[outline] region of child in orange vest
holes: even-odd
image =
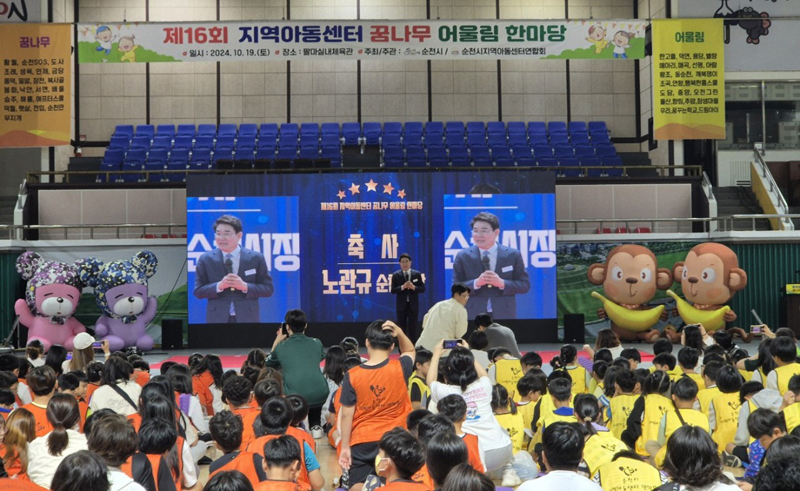
[[[385,480],[385,485],[378,490],[393,491],[423,491],[428,488],[423,484],[412,481],[412,476],[420,470],[425,461],[425,453],[421,443],[409,433],[401,428],[396,428],[383,435],[378,444],[379,452],[376,461],[375,470],[379,477]]]
[[[45,435],[54,429],[46,417],[46,409],[50,400],[56,392],[56,384],[57,380],[56,373],[51,367],[45,365],[37,368],[30,371],[27,378],[28,385],[33,395],[33,402],[21,406],[33,414],[36,421],[36,436],[37,438]]]
[[[209,429],[216,446],[224,455],[210,464],[209,469],[209,478],[222,471],[236,470],[242,472],[254,487],[260,482],[266,480],[266,476],[263,470],[263,458],[256,453],[239,450],[242,440],[243,426],[242,419],[229,411],[222,411],[215,414],[209,422]]]
[[[296,439],[288,435],[282,435],[269,440],[263,447],[264,457],[263,466],[267,479],[254,487],[254,491],[301,491],[305,489],[298,481],[303,465],[303,457],[300,445]]]
[[[467,406],[466,402],[462,396],[457,394],[452,394],[440,400],[437,404],[437,408],[438,412],[454,424],[456,435],[462,438],[467,446],[469,457],[469,464],[479,472],[484,473],[485,469],[482,452],[480,451],[479,440],[477,436],[463,431],[462,426],[466,420]]]

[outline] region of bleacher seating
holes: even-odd
[[[344,147],[379,146],[382,165],[386,167],[543,167],[555,169],[560,177],[617,177],[623,175],[622,162],[611,140],[605,122],[558,121],[544,122],[459,121],[435,122],[373,122],[323,123],[235,124],[170,125],[120,125],[116,127],[103,159],[100,171],[107,172],[130,170],[136,173],[110,176],[112,181],[180,181],[186,177],[170,171],[221,168],[235,170],[341,167]],[[105,180],[105,174],[98,174],[98,182]],[[143,170],[150,171],[149,176],[137,173]]]

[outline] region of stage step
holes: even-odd
[[[749,188],[741,187],[719,187],[714,189],[714,195],[718,204],[718,216],[742,215],[751,214],[763,214],[764,212],[760,206],[755,196]],[[770,223],[767,219],[757,219],[755,225],[755,230],[762,231],[768,231],[772,229]],[[736,230],[747,230],[752,228],[752,220],[746,219],[736,221],[734,225]]]

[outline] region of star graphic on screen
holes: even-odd
[[[398,190],[398,197],[401,198],[405,198],[406,196],[405,192],[404,190],[400,190],[399,192]]]
[[[367,190],[368,191],[375,191],[376,193],[376,188],[378,184],[371,179],[367,184],[366,182]]]
[[[388,194],[391,195],[393,190],[395,189],[391,184],[390,182],[389,184],[385,185],[383,185],[384,190],[384,194]]]
[[[346,192],[344,190],[340,190],[337,194],[337,195],[340,199],[344,199],[346,196]]]
[[[355,183],[352,183],[351,187],[349,189],[352,195],[359,194],[360,192],[359,187],[360,189],[360,185],[356,185]]]

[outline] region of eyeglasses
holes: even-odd
[[[225,232],[219,233],[221,232],[217,232],[213,235],[215,235],[215,237],[228,238],[234,237],[236,235],[235,233]]]
[[[495,231],[490,228],[484,228],[480,229],[472,229],[472,234],[475,235],[480,235],[485,236],[493,234],[494,232]]]

